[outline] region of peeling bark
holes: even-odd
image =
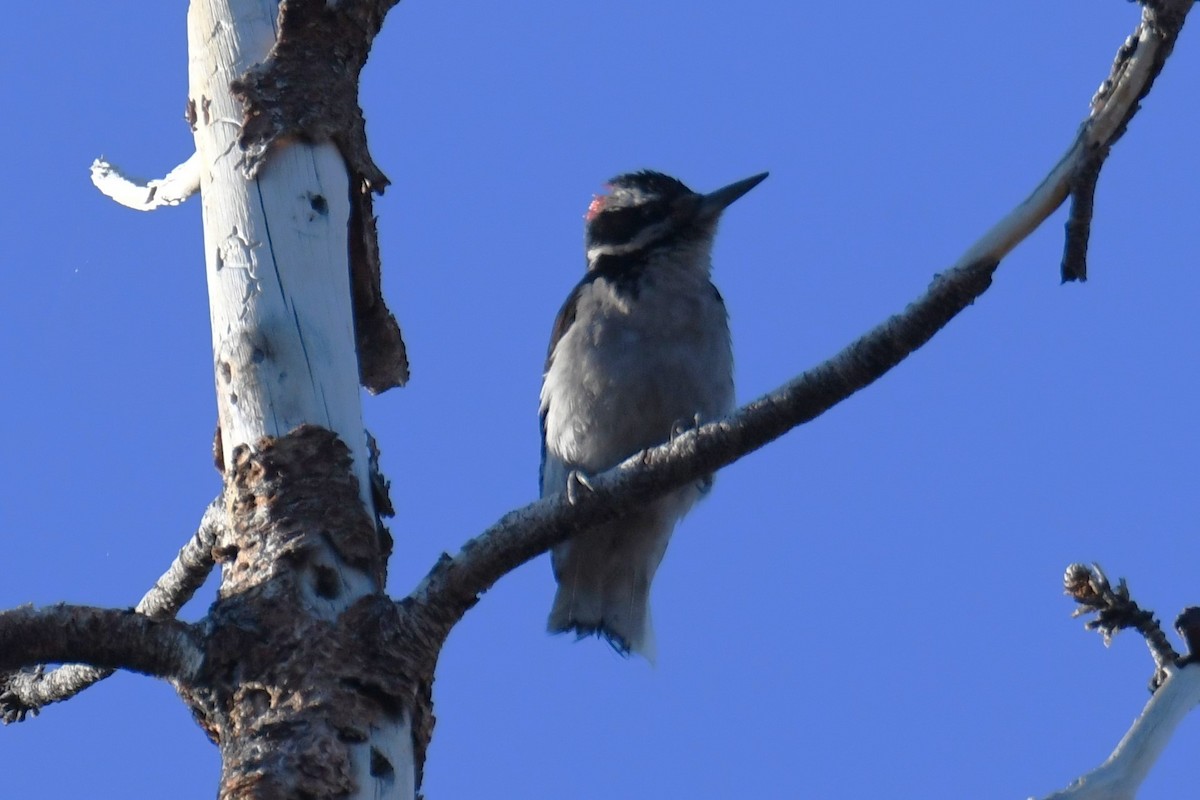
[[[384,301],[381,289],[381,268],[371,194],[382,192],[389,182],[369,154],[363,113],[358,101],[359,77],[387,10],[396,3],[367,2],[327,3],[323,0],[285,0],[279,4],[278,37],[267,58],[232,83],[231,88],[244,104],[244,121],[239,143],[243,153],[243,168],[248,176],[255,177],[275,145],[293,140],[316,143],[330,141],[336,145],[350,170],[350,265],[361,385],[374,395],[408,382],[409,366],[400,328]]]

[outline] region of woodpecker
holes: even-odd
[[[608,193],[594,196],[585,216],[586,273],[567,298],[554,323],[540,396],[542,455],[540,485],[542,497],[567,490],[568,481],[605,471],[637,452],[666,442],[676,431],[727,415],[734,403],[732,349],[725,304],[710,278],[713,241],[722,211],[768,177],[766,172],[734,183],[709,194],[698,194],[676,179],[654,171],[622,174],[607,183]],[[671,493],[604,525],[585,531],[552,549],[552,565],[558,587],[548,622],[548,631],[602,636],[621,654],[638,653],[653,662],[654,640],[649,608],[649,589],[676,523],[711,486],[711,478]]]

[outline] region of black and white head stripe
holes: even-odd
[[[675,178],[651,170],[617,176],[608,183],[609,194],[596,196],[589,207],[586,217],[586,245],[589,264],[602,256],[625,255],[643,250],[656,243],[667,239],[687,221],[687,203],[680,203],[685,198],[699,198],[697,194]]]

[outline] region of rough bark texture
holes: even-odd
[[[209,614],[204,669],[183,693],[202,727],[221,748],[223,767],[220,798],[346,797],[360,788],[357,761],[369,757],[371,776],[387,776],[396,758],[373,747],[361,752],[372,731],[409,715],[423,739],[414,746],[422,757],[431,727],[428,696],[436,650],[421,645],[400,607],[381,594],[364,597],[340,614],[330,614],[344,586],[325,566],[330,549],[342,562],[384,584],[384,563],[374,522],[363,510],[356,481],[349,470],[349,451],[330,431],[305,425],[290,434],[237,449],[227,486],[229,531],[217,548],[225,574],[218,601]]]

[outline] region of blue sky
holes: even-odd
[[[426,769],[428,797],[822,797],[909,796],[1007,798],[1046,794],[1104,759],[1145,702],[1151,663],[1137,638],[1123,634],[1108,652],[1073,619],[1058,582],[1069,561],[1096,559],[1166,621],[1197,602],[1197,364],[1200,287],[1195,82],[1200,50],[1192,28],[1100,178],[1088,284],[1059,286],[1062,211],[1003,264],[992,289],[926,347],[873,387],[720,474],[715,492],[678,528],[652,596],[660,650],[657,668],[542,632],[554,585],[546,557],[504,579],[456,629],[442,656],[435,693],[438,724]],[[582,271],[582,213],[607,177],[636,168],[659,168],[704,191],[766,169],[772,177],[729,210],[717,241],[715,278],[731,311],[739,400],[749,400],[823,359],[905,303],[1035,185],[1064,151],[1139,8],[1114,0],[842,5],[771,2],[438,3],[410,0],[393,10],[364,75],[363,99],[374,156],[395,183],[378,203],[387,296],[405,331],[414,372],[410,386],[364,402],[398,506],[390,589],[403,596],[436,558],[537,493],[537,390],[553,314]],[[0,296],[1,435],[9,457],[0,497],[0,537],[8,560],[0,606],[61,601],[130,606],[173,557],[220,486],[209,455],[215,416],[198,202],[145,216],[105,201],[88,183],[88,164],[101,153],[134,173],[161,174],[188,155],[184,3],[23,4],[0,33],[7,162],[0,254],[7,284]],[[126,674],[0,735],[0,762],[11,797],[213,797],[219,757],[166,685]],[[1189,718],[1141,795],[1171,797],[1189,777],[1200,730]],[[185,614],[198,619],[213,596],[211,584]]]

